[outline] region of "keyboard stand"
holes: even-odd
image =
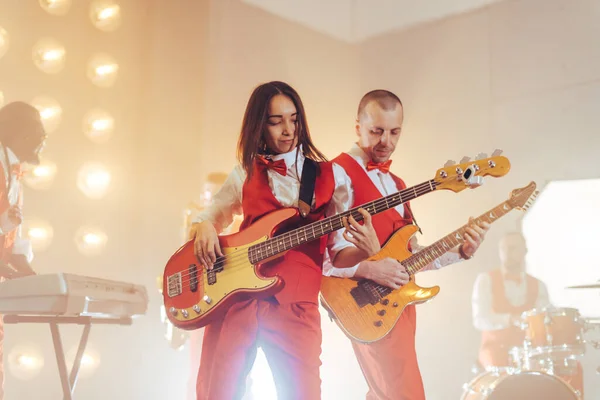
[[[20,315],[4,315],[3,320],[5,324],[35,323],[49,323],[54,345],[57,363],[64,395],[64,400],[72,400],[75,387],[77,382],[77,378],[92,324],[108,324],[131,325],[133,320],[129,317],[117,318],[105,318],[85,316],[42,316]],[[64,350],[58,327],[61,324],[75,324],[84,326],[77,353],[71,370],[69,374],[67,372]]]

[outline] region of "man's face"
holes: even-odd
[[[376,101],[372,101],[366,105],[362,114],[358,116],[356,131],[359,139],[358,144],[373,162],[379,163],[387,161],[391,156],[395,149],[401,134],[403,119],[403,107],[398,103],[395,108],[391,110],[384,110]]]
[[[510,272],[520,272],[525,270],[525,259],[527,252],[526,242],[522,236],[518,235],[510,235],[505,237],[504,237],[500,243],[499,250],[499,254],[502,265]]]
[[[14,139],[7,144],[19,159],[20,161],[36,165],[40,163],[39,156],[44,147],[47,136],[44,130],[41,120],[33,118],[20,123],[14,136]]]

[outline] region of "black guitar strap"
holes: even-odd
[[[307,157],[305,157],[300,185],[298,205],[301,215],[304,219],[310,212],[314,193],[315,184],[317,173],[317,163]]]

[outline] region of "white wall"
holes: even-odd
[[[488,179],[485,185],[475,191],[457,194],[435,193],[413,202],[413,208],[424,231],[422,243],[429,243],[464,223],[469,215],[477,215],[508,198],[509,191],[535,180],[541,188],[548,180],[591,178],[600,176],[597,157],[600,141],[597,131],[597,111],[600,104],[600,47],[596,44],[600,31],[600,7],[597,1],[525,0],[501,2],[484,10],[429,24],[407,31],[372,39],[361,47],[361,92],[382,86],[395,92],[404,100],[406,127],[392,169],[412,184],[425,180],[446,160],[502,148],[512,164],[512,171],[502,179]],[[452,267],[438,273],[429,273],[421,279],[423,283],[440,284],[442,290],[437,300],[419,308],[418,353],[429,400],[459,398],[461,385],[469,378],[469,368],[476,355],[479,337],[470,324],[470,296],[474,278],[477,273],[497,266],[496,244],[503,231],[518,229],[518,212],[514,212],[494,225],[478,256],[468,264]],[[597,378],[588,371],[586,399],[599,393]],[[573,198],[568,206],[577,207],[577,201]]]
[[[412,203],[424,233],[420,243],[427,244],[506,199],[510,190],[536,180],[541,187],[548,180],[598,177],[596,115],[600,100],[600,49],[597,45],[600,7],[595,1],[506,1],[480,11],[375,38],[359,46],[345,44],[233,0],[131,3],[125,16],[135,16],[136,24],[123,20],[128,40],[121,42],[114,36],[108,44],[117,47],[126,63],[118,101],[105,96],[85,98],[88,103],[113,101],[129,130],[115,141],[116,147],[90,151],[96,156],[122,158],[118,190],[108,207],[83,208],[77,213],[105,221],[114,245],[106,257],[85,263],[70,260],[65,268],[59,263],[71,249],[71,234],[63,232],[79,224],[78,218],[68,218],[57,232],[56,243],[63,243],[37,262],[48,271],[65,269],[91,275],[107,274],[116,279],[133,280],[146,284],[151,296],[149,314],[121,336],[134,345],[112,345],[108,329],[99,329],[93,339],[102,352],[103,364],[95,376],[80,382],[78,391],[92,400],[121,393],[127,398],[182,398],[188,379],[187,355],[169,350],[159,318],[160,297],[153,282],[179,244],[183,207],[197,196],[209,172],[229,172],[235,163],[235,147],[246,102],[252,89],[261,82],[278,79],[288,81],[303,97],[315,142],[330,158],[347,149],[354,139],[353,122],[360,95],[373,88],[387,88],[397,93],[405,103],[406,125],[392,168],[411,185],[429,179],[446,160],[502,148],[513,164],[511,173],[502,179],[488,179],[484,187],[460,193],[432,193]],[[458,398],[477,350],[478,336],[470,322],[470,294],[476,273],[497,266],[496,242],[504,231],[517,228],[517,211],[495,224],[476,260],[435,273],[422,274],[421,285],[440,284],[442,291],[434,302],[419,307],[418,354],[429,400]],[[362,399],[367,389],[348,342],[333,323],[324,319],[323,372],[323,399]],[[12,394],[60,393],[52,358],[48,358],[40,386],[19,384]],[[54,90],[57,86],[30,80],[35,72],[28,66],[20,79],[3,85],[7,98],[15,87],[27,99],[36,94],[33,86]],[[70,188],[76,162],[88,156],[79,148],[60,157],[64,164],[58,188]],[[61,93],[71,108],[82,108],[76,87]],[[17,54],[29,63],[30,42],[20,39],[23,44]],[[43,195],[28,194],[29,204],[47,207]],[[27,333],[49,345],[47,333],[41,328]],[[66,136],[49,139],[49,153],[59,154],[52,143],[66,143]],[[11,10],[14,21],[30,21],[29,13]],[[74,45],[87,45],[89,32],[73,37]],[[67,120],[73,132],[79,130],[79,116]],[[10,68],[19,68],[19,59],[4,57]],[[68,35],[60,20],[51,20],[54,28]],[[86,8],[80,5],[76,14],[85,22]],[[597,387],[588,386],[588,393],[599,393]],[[74,54],[76,62],[84,61],[82,54]],[[94,44],[108,45],[96,37]],[[19,36],[10,46],[19,46]],[[124,351],[130,352],[122,363]]]

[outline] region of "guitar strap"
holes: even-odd
[[[317,163],[305,156],[300,184],[298,206],[301,215],[304,219],[310,213],[314,192],[315,184],[317,173]]]
[[[418,229],[419,233],[423,234],[423,233],[408,203],[404,203],[403,205],[405,210],[407,211],[409,216],[412,218],[413,222],[416,226]]]

